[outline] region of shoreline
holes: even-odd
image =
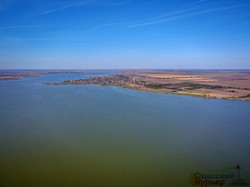
[[[235,71],[231,70],[227,71],[216,70],[202,70],[198,71],[188,70],[177,71],[171,70],[136,70],[132,71],[117,72],[114,74],[106,74],[108,75],[97,74],[93,77],[85,79],[71,80],[66,80],[62,82],[48,83],[41,83],[45,85],[73,85],[92,84],[106,86],[114,86],[141,91],[166,94],[181,95],[208,98],[224,99],[242,101],[250,101],[250,71]],[[35,77],[44,75],[55,74],[87,73],[92,72],[101,72],[103,71],[73,70],[51,70],[35,71],[16,70],[12,71],[6,71],[0,72],[0,80],[16,80],[28,77]]]
[[[147,72],[145,75],[145,72],[137,71],[139,72],[126,72],[110,75],[106,75],[92,78],[75,80],[67,80],[62,82],[56,83],[43,83],[46,85],[74,85],[93,84],[105,86],[114,86],[142,91],[152,92],[157,93],[172,94],[177,95],[183,95],[207,98],[212,98],[234,100],[246,101],[250,101],[250,87],[241,87],[240,88],[241,84],[234,84],[230,85],[232,77],[232,74],[228,85],[224,81],[222,85],[218,80],[212,80],[211,82],[211,77],[207,77],[203,75],[191,75],[189,71],[188,74],[183,75],[179,72],[174,72],[178,74],[173,75],[168,72],[164,74],[157,72]],[[246,80],[242,78],[245,75],[240,75],[241,78],[238,80]],[[224,74],[221,74],[223,79],[225,79]],[[250,73],[249,75],[249,81],[250,79]],[[218,74],[215,75],[218,76]]]
[[[108,87],[116,87],[128,89],[139,91],[155,93],[161,94],[178,95],[189,96],[193,97],[197,97],[211,99],[219,99],[235,101],[250,101],[250,99],[231,98],[215,97],[211,97],[198,95],[190,94],[185,94],[166,92],[161,92],[154,90],[147,90],[135,88],[122,86],[116,85],[109,85],[93,84],[65,84],[49,83],[42,83],[45,85],[56,85],[54,86],[59,85],[96,85]]]

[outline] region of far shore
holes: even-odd
[[[116,86],[125,88],[158,93],[184,95],[208,98],[215,98],[235,100],[250,101],[250,71],[230,70],[133,70],[125,71],[110,75],[98,75],[98,72],[102,72],[106,70],[4,70],[0,70],[0,80],[15,80],[27,77],[32,77],[51,74],[83,73],[96,72],[97,74],[93,77],[85,79],[73,80],[66,80],[62,82],[50,83],[43,83],[47,85],[67,85],[71,84],[75,85],[88,84],[96,84],[104,86]]]
[[[94,72],[100,72],[100,70],[0,70],[0,81],[3,80],[16,80],[28,77],[34,77],[51,74],[61,74],[65,73],[66,74],[73,73],[77,73]]]

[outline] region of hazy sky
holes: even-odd
[[[138,68],[193,69],[199,68],[250,69],[250,0],[74,0],[0,0],[0,68],[6,69],[15,68],[34,69],[41,68],[52,69],[50,68],[93,69]]]

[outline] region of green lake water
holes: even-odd
[[[93,85],[43,85],[44,82],[56,82],[71,79],[87,78],[94,75],[94,73],[86,73],[82,74],[58,74],[7,81],[0,81],[0,187],[37,186],[41,187],[54,186],[69,186],[146,187],[161,187],[165,186],[178,187],[192,186],[189,181],[189,177],[193,172],[208,173],[214,172],[221,173],[218,169],[235,166],[238,162],[241,166],[241,177],[250,184],[250,102],[200,98],[188,96],[162,94],[139,91],[116,87]],[[223,186],[230,186],[228,183]]]

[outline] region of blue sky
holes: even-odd
[[[0,69],[7,69],[83,69],[121,69],[126,68],[163,69],[250,69],[250,0],[74,0],[0,0]]]

